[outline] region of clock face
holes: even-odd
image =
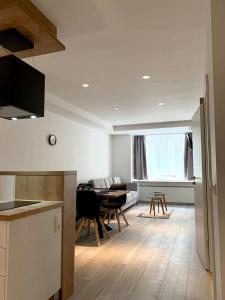
[[[48,140],[50,145],[52,146],[56,145],[57,140],[55,135],[49,135],[49,139]]]

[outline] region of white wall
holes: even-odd
[[[46,112],[46,118],[12,121],[0,119],[0,133],[1,145],[0,170],[4,171],[17,170],[23,171],[30,170],[78,170],[78,182],[85,182],[90,179],[102,177],[107,177],[111,175],[111,138],[109,134],[100,130],[91,128],[84,125],[50,112]],[[47,141],[48,134],[55,134],[57,138],[57,142],[56,146],[50,146]]]
[[[131,171],[132,153],[131,149],[132,143],[131,144],[132,138],[130,135],[113,135],[112,138],[112,176],[120,176],[123,182],[130,182],[131,180]]]
[[[15,176],[0,176],[0,201],[13,201],[15,198]]]

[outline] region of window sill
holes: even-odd
[[[179,181],[168,181],[170,180],[164,181],[158,181],[140,180],[133,180],[134,182],[138,182],[139,184],[139,186],[147,186],[158,187],[156,186],[163,187],[194,187],[193,182],[193,181],[181,180]]]

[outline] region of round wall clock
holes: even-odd
[[[52,146],[56,145],[57,141],[57,139],[55,135],[51,134],[50,134],[48,138],[48,141],[51,146]]]

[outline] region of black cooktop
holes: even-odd
[[[16,201],[0,202],[0,211],[3,211],[12,209],[25,206],[40,203],[40,201],[22,201],[16,200]]]

